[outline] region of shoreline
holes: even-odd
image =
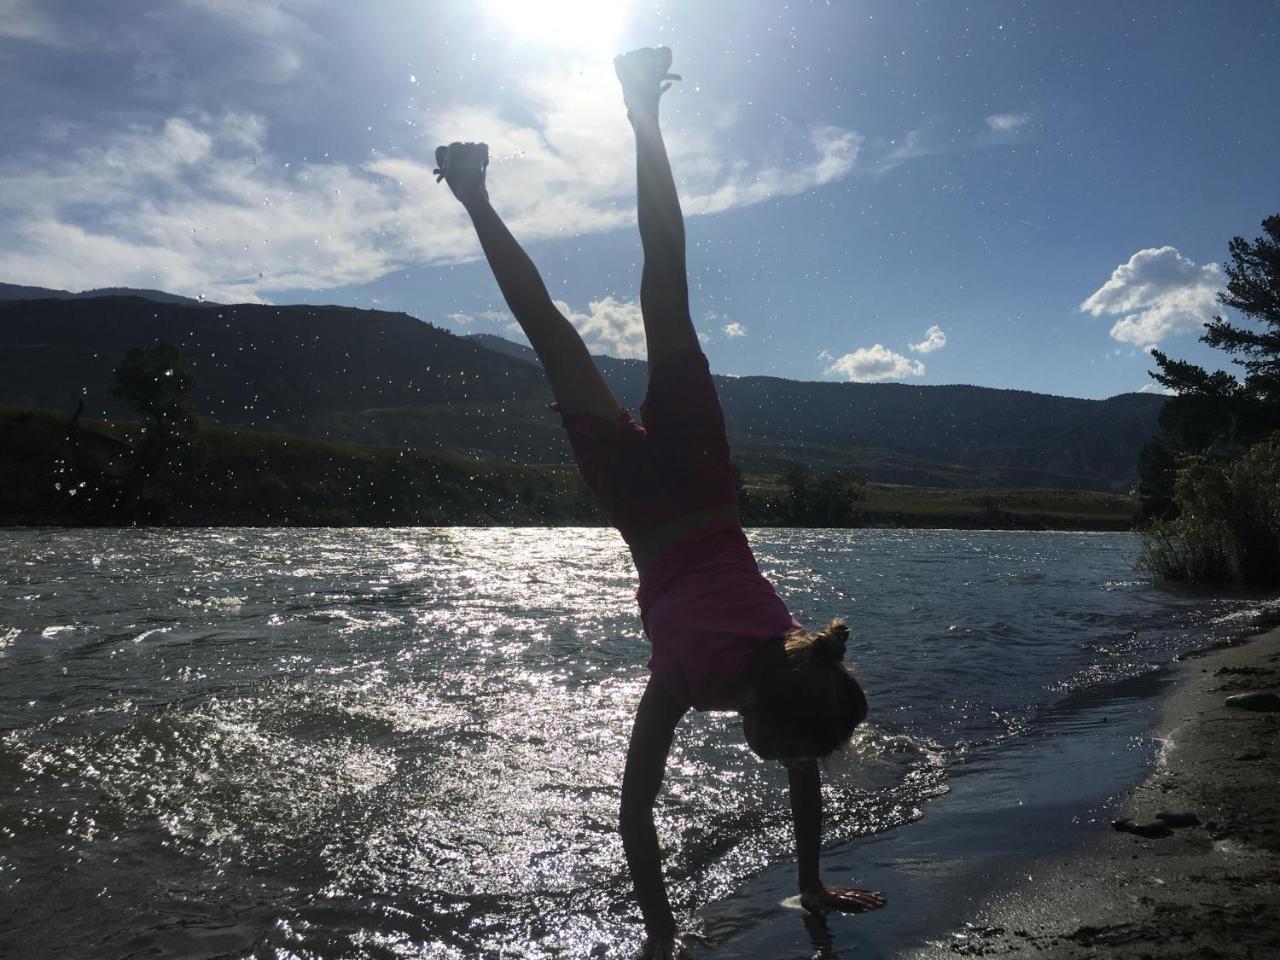
[[[1280,811],[1275,792],[1280,780],[1280,712],[1254,712],[1225,704],[1229,695],[1280,690],[1280,628],[1273,627],[1236,644],[1182,657],[1175,687],[1160,699],[1158,724],[1151,733],[1161,744],[1154,769],[1116,804],[1108,819],[1152,824],[1159,812],[1194,814],[1199,822],[1149,838],[1109,828],[1072,853],[1037,863],[1031,883],[1005,883],[947,937],[899,954],[917,960],[962,956],[1107,957],[1122,960],[1190,956],[1241,957],[1280,956]]]
[[[889,898],[885,910],[813,920],[798,909],[792,863],[783,862],[697,914],[705,938],[695,954],[721,960],[814,956],[826,960],[854,956],[869,960],[940,960],[968,956],[1144,959],[1185,956],[1280,957],[1280,807],[1273,799],[1280,776],[1280,713],[1256,713],[1224,706],[1225,696],[1257,690],[1280,690],[1280,629],[1269,614],[1254,629],[1225,645],[1188,651],[1156,671],[1113,686],[1101,699],[1073,707],[1065,725],[973,758],[953,770],[947,794],[928,801],[920,818],[902,827],[823,850],[825,879],[878,889]],[[1201,824],[1177,829],[1157,840],[1113,830],[1112,821],[1129,818],[1146,825],[1161,811],[1196,814]]]

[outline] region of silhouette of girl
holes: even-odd
[[[575,328],[555,307],[538,272],[489,203],[485,184],[488,150],[483,143],[453,143],[437,150],[438,173],[466,209],[507,304],[542,361],[582,476],[627,543],[639,574],[637,598],[651,647],[650,678],[637,710],[623,778],[620,824],[628,864],[648,935],[640,956],[660,960],[692,956],[679,939],[663,880],[653,812],[676,726],[689,709],[738,711],[748,744],[757,755],[787,764],[802,905],[812,913],[882,907],[884,899],[871,891],[823,884],[819,874],[821,795],[817,760],[845,743],[866,714],[866,698],[843,662],[848,630],[839,620],[817,634],[806,633],[759,570],[741,527],[721,406],[690,316],[683,219],[659,122],[659,98],[679,77],[670,73],[671,50],[663,48],[635,50],[614,60],[636,144],[638,222],[644,255],[640,295],[650,380],[637,425],[612,395]]]

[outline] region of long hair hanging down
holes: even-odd
[[[836,619],[822,632],[812,634],[799,630],[764,644],[752,666],[758,711],[777,729],[788,733],[812,745],[816,754],[825,756],[844,744],[867,715],[867,703],[860,686],[844,663],[849,631],[843,621]]]

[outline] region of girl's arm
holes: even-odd
[[[816,760],[806,760],[787,765],[798,865],[798,876],[802,904],[809,912],[821,916],[831,909],[854,912],[881,907],[886,902],[880,894],[863,889],[839,886],[826,886],[821,880],[819,866],[821,838],[822,806],[820,778]]]
[[[622,788],[620,828],[629,869],[651,944],[669,942],[675,937],[676,927],[661,872],[661,857],[653,817],[653,807],[664,777],[666,764],[676,727],[686,711],[656,679],[651,677],[642,697],[636,716],[627,755]]]

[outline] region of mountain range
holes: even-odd
[[[205,303],[155,291],[116,289],[78,293],[0,284],[0,401],[70,412],[84,395],[87,415],[107,418],[131,415],[109,393],[115,368],[129,347],[175,342],[198,378],[190,404],[199,417],[223,426],[241,426],[358,443],[404,445],[510,463],[564,463],[571,457],[557,418],[546,409],[551,396],[531,349],[494,336],[461,337],[405,314],[345,307]],[[948,487],[1046,487],[1122,491],[1134,481],[1138,448],[1155,432],[1164,398],[1139,393],[1092,400],[982,387],[806,382],[764,376],[716,377],[736,459],[748,472],[775,473],[798,461],[817,469],[849,469],[879,482]],[[634,410],[646,389],[646,365],[641,361],[597,357],[605,378],[623,403]]]

